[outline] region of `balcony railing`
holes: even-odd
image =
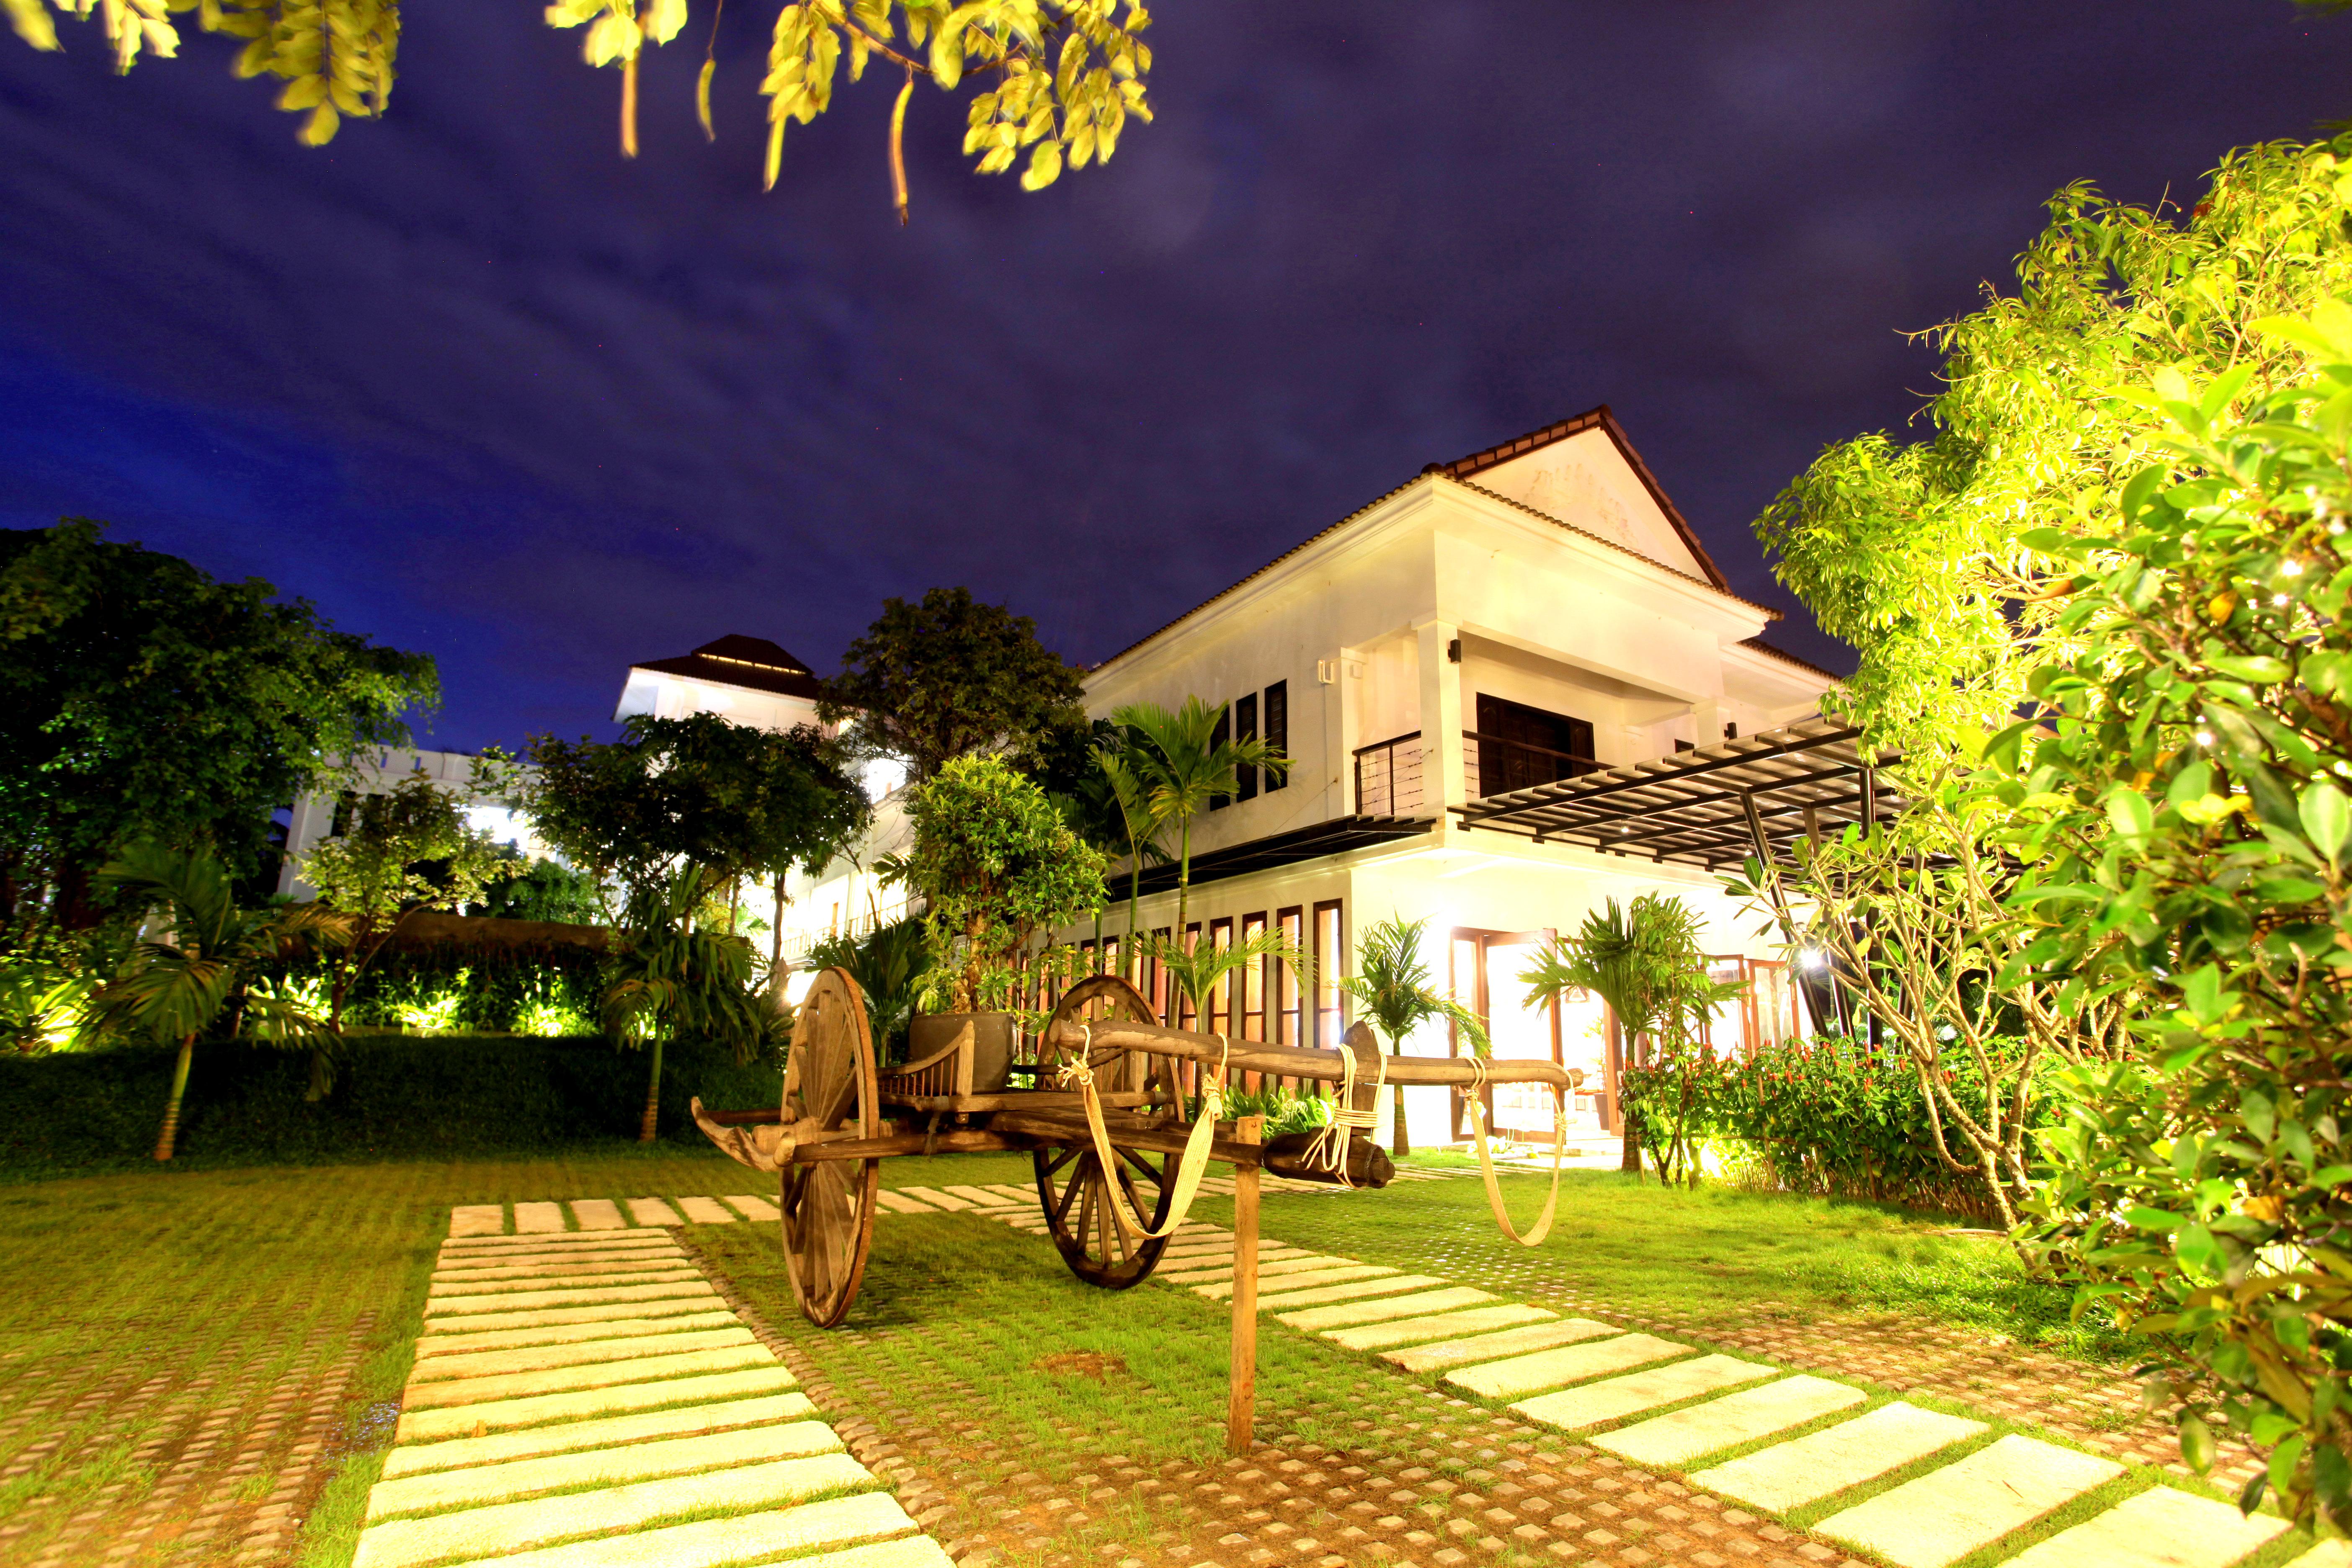
[[[1466,730],[1463,733],[1466,795],[1471,799],[1505,794],[1599,771],[1601,765],[1593,758]]]
[[[1418,731],[1357,749],[1353,753],[1356,811],[1362,816],[1394,816],[1418,810],[1423,803],[1423,756]]]

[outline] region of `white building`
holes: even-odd
[[[1517,975],[1543,942],[1574,929],[1606,900],[1661,889],[1696,908],[1724,973],[1757,980],[1746,1017],[1727,1009],[1717,1027],[1734,1037],[1778,1038],[1800,1026],[1776,934],[1722,893],[1717,868],[1879,807],[1846,734],[1815,717],[1832,676],[1758,640],[1779,613],[1737,595],[1605,407],[1420,473],[1095,668],[1085,681],[1090,716],[1141,701],[1173,708],[1193,695],[1224,707],[1234,732],[1266,736],[1293,760],[1286,773],[1243,778],[1234,799],[1194,820],[1188,938],[1222,943],[1269,927],[1289,934],[1326,978],[1350,972],[1356,934],[1389,916],[1429,919],[1426,954],[1436,980],[1487,1020],[1498,1055],[1548,1057],[1588,1071],[1570,1131],[1613,1131],[1617,1065],[1599,1001],[1528,1010]],[[1286,969],[1253,970],[1189,1026],[1286,1043],[1333,1044],[1348,1017],[1342,995],[1326,983],[1304,997]],[[884,799],[872,851],[792,886],[784,948],[898,912],[864,868],[905,835],[904,818]],[[1408,1097],[1415,1142],[1451,1142],[1465,1126],[1459,1097],[1433,1088]],[[1172,866],[1146,871],[1139,931],[1171,936],[1178,907]],[[1498,1090],[1495,1123],[1529,1137],[1551,1136],[1549,1098]],[[1126,879],[1116,877],[1105,931],[1124,944]],[[1406,1048],[1442,1055],[1456,1047],[1449,1030],[1431,1027]],[[1166,1001],[1164,983],[1129,955],[1109,959]]]
[[[277,891],[304,901],[317,898],[317,889],[299,876],[304,858],[333,830],[345,795],[385,794],[410,778],[424,777],[467,802],[466,814],[472,826],[536,858],[551,853],[531,832],[529,822],[499,800],[478,798],[471,784],[476,755],[467,752],[384,749],[358,759],[349,786],[331,792],[308,792],[297,798],[291,809]]]

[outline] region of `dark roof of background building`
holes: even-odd
[[[707,680],[779,694],[814,700],[820,693],[821,682],[805,665],[773,641],[732,633],[698,647],[687,656],[641,661],[631,668]]]

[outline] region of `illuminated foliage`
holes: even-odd
[[[1151,18],[1134,0],[794,0],[778,11],[760,92],[767,99],[766,186],[775,185],[787,123],[807,123],[827,110],[842,70],[855,83],[877,56],[905,73],[889,123],[889,159],[902,222],[908,205],[900,142],[908,103],[918,75],[950,93],[973,79],[964,148],[982,173],[1003,173],[1027,153],[1021,184],[1033,192],[1054,183],[1064,170],[1110,160],[1129,119],[1151,120],[1145,85],[1152,54],[1139,37]],[[142,54],[173,58],[181,41],[173,16],[194,12],[199,29],[247,40],[234,68],[240,76],[273,75],[286,81],[278,107],[306,115],[299,139],[314,147],[332,140],[345,117],[381,117],[389,103],[400,33],[398,0],[0,0],[0,12],[35,49],[59,49],[56,16],[96,20],[126,73]],[[688,0],[551,0],[544,16],[552,28],[584,28],[583,58],[623,72],[620,142],[625,156],[637,155],[638,65],[645,48],[669,44],[690,22]],[[711,53],[697,79],[696,114],[706,133],[716,139],[710,100],[716,61]]]

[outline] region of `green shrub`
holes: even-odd
[[[335,1093],[324,1101],[305,1101],[309,1066],[302,1056],[230,1043],[212,1045],[182,1104],[178,1163],[221,1165],[307,1163],[481,1155],[616,1143],[635,1137],[644,1100],[645,1061],[598,1038],[553,1039],[359,1035],[343,1043]],[[26,1179],[150,1165],[155,1123],[169,1089],[173,1058],[170,1050],[124,1047],[30,1058],[0,1058],[0,1178]],[[740,1068],[725,1050],[681,1043],[666,1065],[660,1136],[665,1142],[708,1147],[686,1110],[690,1096],[722,1109],[768,1108],[781,1100],[781,1065],[772,1060]]]
[[[1976,1169],[1956,1170],[1937,1152],[1927,1102],[1908,1060],[1846,1040],[1829,1039],[1769,1046],[1747,1061],[1708,1060],[1696,1067],[1692,1135],[1716,1148],[1738,1175],[1755,1185],[1807,1195],[1865,1199],[1952,1214],[1986,1217],[1990,1208]],[[1628,1113],[1656,1125],[1683,1091],[1678,1069],[1633,1067],[1624,1072],[1623,1091]],[[1948,1084],[1964,1110],[1981,1115],[1982,1083],[1957,1073]],[[2046,1084],[2033,1091],[2032,1125],[2054,1118]]]
[[[568,1025],[567,1033],[591,1033],[603,998],[600,973],[604,955],[582,946],[556,943],[509,946],[446,942],[386,949],[352,984],[343,1010],[346,1023],[383,1027],[424,1026],[429,1017],[432,1027],[539,1033],[551,1025]],[[325,981],[326,969],[322,960],[291,968],[286,977],[298,987]]]

